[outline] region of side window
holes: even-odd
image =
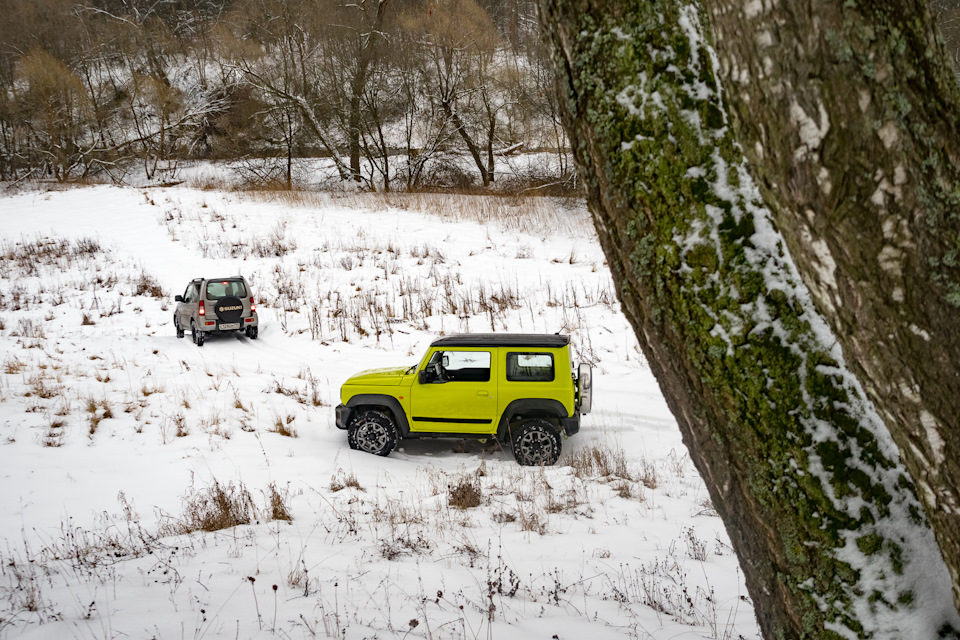
[[[183,301],[186,302],[190,302],[191,298],[192,286],[188,285],[183,295]]]
[[[188,286],[184,295],[184,302],[196,302],[198,298],[198,289],[197,285],[192,284]]]
[[[506,357],[506,375],[507,381],[520,382],[552,382],[555,378],[554,358],[552,353],[529,353],[509,352]]]
[[[486,351],[444,351],[434,353],[428,366],[440,364],[441,375],[445,381],[454,382],[486,382],[490,380],[491,374],[491,353]]]

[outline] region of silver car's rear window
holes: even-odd
[[[206,300],[218,300],[224,297],[231,296],[235,296],[239,298],[245,298],[247,294],[243,281],[239,280],[228,280],[218,281],[208,281],[206,289]]]

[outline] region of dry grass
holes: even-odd
[[[526,508],[520,505],[516,517],[516,521],[519,525],[521,530],[533,532],[545,536],[548,530],[546,516],[542,514],[533,506]]]
[[[295,419],[294,415],[288,415],[284,417],[277,414],[269,431],[278,434],[282,436],[294,438],[298,437],[298,433],[292,424]]]
[[[288,503],[290,490],[289,485],[281,490],[277,488],[276,483],[270,483],[265,491],[266,499],[266,513],[269,518],[273,520],[292,521],[292,517],[289,510]]]
[[[448,487],[448,504],[452,507],[460,509],[465,509],[477,507],[482,504],[482,499],[481,486],[478,478],[464,475]]]
[[[9,356],[4,362],[3,369],[4,373],[11,375],[21,372],[26,367],[25,363],[21,361],[14,356]]]
[[[114,417],[113,409],[107,399],[98,401],[92,396],[88,396],[86,400],[85,408],[89,415],[89,427],[88,432],[91,437],[97,432],[100,422],[105,419],[110,419]]]
[[[49,422],[42,435],[40,440],[42,445],[46,447],[56,448],[62,446],[65,434],[64,428],[66,424],[65,420],[58,418],[54,418]]]
[[[163,385],[154,385],[152,386],[145,383],[141,387],[141,395],[145,398],[157,393],[163,393],[165,389],[164,389]]]
[[[572,451],[565,455],[563,461],[573,469],[575,476],[581,479],[600,477],[614,477],[629,480],[635,480],[634,476],[629,470],[625,451],[621,448],[614,449],[603,445],[590,445]]]
[[[189,430],[186,424],[186,420],[184,415],[180,413],[174,414],[173,420],[175,428],[175,436],[179,438],[189,435]]]
[[[63,386],[59,384],[51,384],[49,380],[40,372],[27,379],[27,389],[24,393],[24,397],[34,397],[42,399],[49,399],[57,397],[63,392]]]
[[[18,242],[11,245],[6,243],[0,244],[0,276],[7,277],[12,275],[37,276],[41,274],[41,268],[46,266],[55,267],[62,271],[68,271],[76,262],[89,259],[102,251],[99,244],[95,239],[86,238],[74,241],[64,239],[38,238],[37,240]]]
[[[138,296],[144,295],[159,299],[163,299],[168,297],[166,293],[158,281],[152,276],[142,271],[137,278],[132,282],[133,288],[133,295]]]
[[[346,488],[353,488],[362,491],[364,490],[353,473],[346,474],[342,469],[338,469],[337,473],[332,476],[330,481],[329,488],[332,492],[338,492]]]
[[[448,220],[476,222],[482,224],[494,224],[502,230],[527,232],[540,235],[563,235],[569,237],[590,237],[593,233],[592,221],[584,208],[568,206],[565,200],[535,196],[506,196],[421,192],[378,192],[374,193],[350,193],[333,196],[333,203],[359,209],[381,210],[388,207],[422,212]],[[297,191],[292,193],[287,202],[298,200],[306,206],[317,206],[309,196]]]
[[[301,390],[293,387],[289,387],[280,381],[274,380],[272,385],[265,390],[289,397],[302,405],[318,407],[326,405],[321,396],[319,386],[319,382],[308,370],[300,372],[299,376],[306,381],[306,388]]]
[[[257,518],[257,510],[249,492],[241,482],[237,486],[232,483],[222,484],[215,479],[212,485],[205,489],[191,491],[183,498],[183,513],[180,519],[168,524],[172,533],[184,534],[196,531],[216,531],[250,523]]]
[[[562,199],[529,195],[499,195],[444,192],[365,192],[331,193],[285,189],[281,190],[255,190],[246,192],[247,197],[257,201],[307,208],[320,208],[335,205],[356,209],[377,211],[390,208],[427,213],[446,220],[493,224],[502,230],[526,232],[537,235],[561,235],[569,237],[592,237],[594,232],[592,222],[585,208]]]

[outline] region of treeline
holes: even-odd
[[[0,180],[30,176],[72,180],[98,175],[120,180],[134,170],[148,179],[183,159],[273,158],[260,171],[262,179],[290,183],[293,158],[311,156],[330,157],[341,178],[379,189],[415,188],[434,181],[491,184],[498,178],[496,156],[520,150],[544,152],[552,180],[568,175],[567,142],[560,123],[548,65],[537,31],[532,0],[4,0],[0,34]]]

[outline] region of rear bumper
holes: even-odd
[[[574,413],[573,417],[563,418],[560,419],[560,423],[566,435],[571,436],[579,432],[580,428],[580,414]]]
[[[336,427],[340,429],[347,429],[350,418],[354,409],[343,404],[339,404],[335,409],[336,417]]]
[[[215,318],[210,318],[200,317],[199,322],[197,326],[200,331],[207,332],[220,332],[243,331],[248,327],[258,327],[258,316],[255,314],[251,317],[240,318],[237,322],[232,323],[228,323]],[[221,328],[221,325],[232,325],[230,324],[239,325],[232,328]]]

